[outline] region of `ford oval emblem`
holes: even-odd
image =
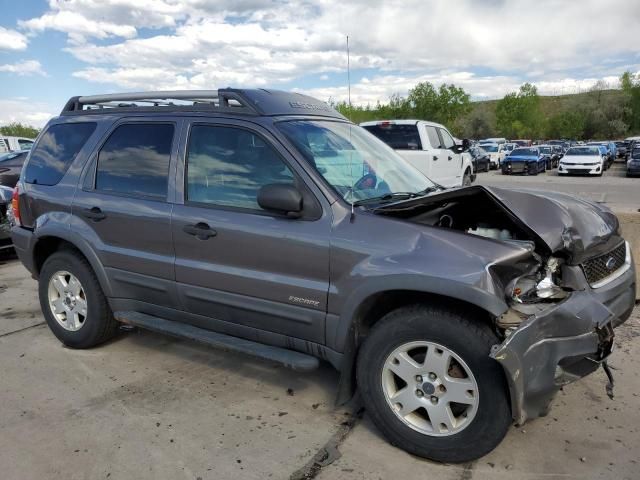
[[[613,257],[609,257],[605,264],[605,265],[608,270],[612,270],[615,268],[616,264],[615,258]]]

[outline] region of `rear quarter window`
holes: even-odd
[[[364,128],[384,142],[392,148],[396,150],[421,150],[422,147],[418,130],[417,125],[395,124],[380,124],[376,125],[365,126]]]
[[[24,181],[27,183],[52,186],[57,184],[62,178],[80,150],[97,127],[95,122],[82,122],[53,125],[48,128],[41,136],[32,152],[31,157],[24,172]]]

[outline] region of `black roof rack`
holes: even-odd
[[[121,112],[144,111],[182,111],[229,112],[253,115],[296,115],[330,117],[345,120],[343,116],[327,104],[311,97],[299,93],[262,89],[237,89],[227,88],[216,90],[192,90],[156,91],[110,94],[72,97],[63,108],[61,115],[104,113],[115,111]]]
[[[196,110],[218,110],[257,114],[258,112],[235,92],[220,90],[177,90],[175,91],[155,91],[79,96],[73,97],[68,101],[63,109],[62,114],[82,112],[87,113],[103,112],[115,109],[162,109],[166,108]]]

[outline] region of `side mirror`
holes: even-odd
[[[463,139],[462,144],[463,150],[466,151],[470,149],[471,147],[471,143],[469,139]]]
[[[303,208],[303,200],[302,195],[298,189],[294,186],[289,184],[283,184],[276,183],[266,185],[260,188],[257,197],[257,202],[259,206],[265,210],[278,212],[286,215],[291,218],[297,218],[301,217]]]

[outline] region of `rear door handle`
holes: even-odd
[[[453,157],[449,156],[448,157],[449,162],[451,160],[452,160]]]
[[[217,234],[217,232],[209,227],[209,225],[203,222],[199,222],[194,225],[186,225],[183,227],[183,231],[188,234],[196,237],[201,240],[206,240],[211,237],[215,237]]]
[[[435,161],[437,161],[439,157],[435,155],[433,157],[434,162]]]
[[[89,209],[84,209],[82,213],[83,216],[97,222],[102,220],[106,218],[106,214],[102,212],[102,210],[98,207],[94,207]]]

